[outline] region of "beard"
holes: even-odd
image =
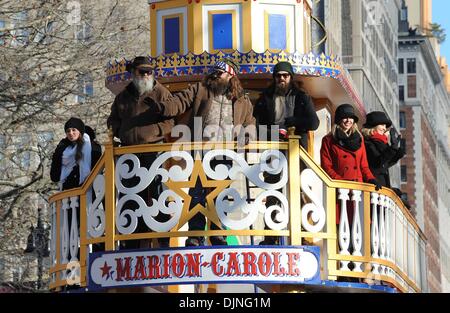
[[[276,83],[275,88],[275,94],[281,96],[285,96],[287,94],[291,87],[291,83],[288,84],[284,82],[279,82],[281,83]]]
[[[150,78],[146,79],[144,79],[133,77],[133,82],[136,88],[140,95],[141,95],[152,90],[153,90],[154,81],[154,77],[152,75]]]
[[[206,82],[206,85],[208,89],[216,95],[222,95],[226,93],[228,89],[229,83],[225,80],[220,78],[214,77],[209,77]]]

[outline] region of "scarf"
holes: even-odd
[[[387,145],[388,143],[388,138],[387,136],[383,134],[384,135],[377,133],[379,132],[376,132],[372,134],[370,138],[374,140],[379,141]]]
[[[336,131],[336,140],[339,146],[351,151],[356,151],[361,147],[362,139],[362,138],[359,133],[355,131],[354,133],[349,136],[343,131],[342,130],[338,128]]]
[[[61,190],[63,184],[72,171],[74,167],[78,164],[80,173],[79,178],[79,185],[81,185],[90,173],[91,169],[91,153],[92,149],[91,146],[90,137],[85,133],[83,136],[84,143],[82,149],[82,156],[77,162],[75,159],[76,154],[77,144],[71,145],[66,148],[63,152],[62,157],[62,165],[59,184]]]

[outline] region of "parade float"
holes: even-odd
[[[160,144],[119,147],[113,144],[112,134],[101,158],[82,187],[58,193],[49,198],[52,206],[51,277],[50,289],[55,292],[67,290],[68,285],[79,291],[180,292],[422,292],[426,283],[425,245],[426,239],[414,218],[393,191],[386,188],[375,192],[374,185],[330,179],[320,166],[320,141],[330,130],[334,110],[340,103],[351,103],[362,117],[366,116],[364,106],[338,56],[311,54],[311,1],[307,0],[177,0],[165,1],[149,0],[151,39],[149,59],[156,69],[156,78],[174,93],[200,81],[218,58],[230,57],[240,64],[239,78],[250,98],[254,101],[259,93],[271,83],[273,66],[280,61],[291,61],[295,71],[295,78],[312,97],[321,123],[317,131],[309,133],[309,149],[300,148],[299,139],[290,129],[287,141],[252,141],[242,149],[235,143],[171,142]],[[108,63],[106,86],[117,95],[131,79],[125,69],[133,56]],[[162,179],[164,191],[149,208],[138,195],[158,174]],[[219,236],[227,236],[228,246],[212,246],[184,247],[185,239],[190,236]],[[223,228],[218,230],[188,231],[187,223],[198,212]],[[200,205],[190,208],[189,188],[193,188],[198,180],[209,190],[205,206]],[[119,250],[119,242],[138,239],[148,240],[148,247],[137,250]],[[140,167],[136,153],[158,152],[159,156],[149,169]],[[225,156],[234,161],[231,168],[211,167],[210,160],[218,156]],[[265,246],[258,245],[265,235],[281,237],[280,245]],[[277,182],[267,183],[261,178],[264,172],[280,175]],[[144,221],[149,231],[141,234],[136,231],[137,221]],[[279,205],[266,208],[265,201],[268,196],[277,198]],[[170,247],[159,247],[157,238],[170,237]],[[138,176],[136,186],[126,187],[122,181]],[[156,220],[158,212],[169,214],[170,219],[163,223]],[[336,206],[338,202],[341,209],[340,223],[336,224]],[[348,200],[356,208],[353,215],[347,215]],[[136,209],[130,210],[126,203],[134,203]]]

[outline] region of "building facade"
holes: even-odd
[[[445,207],[448,196],[448,170],[448,151],[447,138],[449,97],[432,45],[426,36],[414,33],[399,37],[399,98],[401,102],[400,114],[402,135],[406,142],[407,156],[401,161],[402,183],[402,189],[408,193],[408,199],[416,213],[417,221],[424,231],[428,239],[427,259],[428,267],[428,280],[430,291],[435,292],[442,292],[442,268],[449,267],[445,260],[441,260],[441,242],[444,237],[441,228],[448,215],[448,211]],[[443,242],[443,247],[447,246]]]

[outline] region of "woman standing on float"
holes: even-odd
[[[81,186],[89,174],[92,168],[100,157],[101,153],[94,152],[91,145],[91,140],[89,136],[85,131],[85,125],[81,119],[72,117],[66,122],[64,126],[66,137],[60,141],[54,152],[52,159],[50,175],[52,181],[58,183],[60,190],[65,190]]]
[[[358,182],[367,182],[376,185],[376,190],[380,190],[381,186],[375,178],[369,168],[363,136],[359,131],[357,126],[358,118],[354,112],[353,107],[349,104],[342,104],[336,110],[335,115],[334,124],[330,133],[323,138],[321,149],[321,166],[332,179],[343,180]],[[349,220],[352,220],[353,211],[351,201],[348,205]],[[338,225],[340,218],[340,210],[338,205],[337,207],[336,220]]]

